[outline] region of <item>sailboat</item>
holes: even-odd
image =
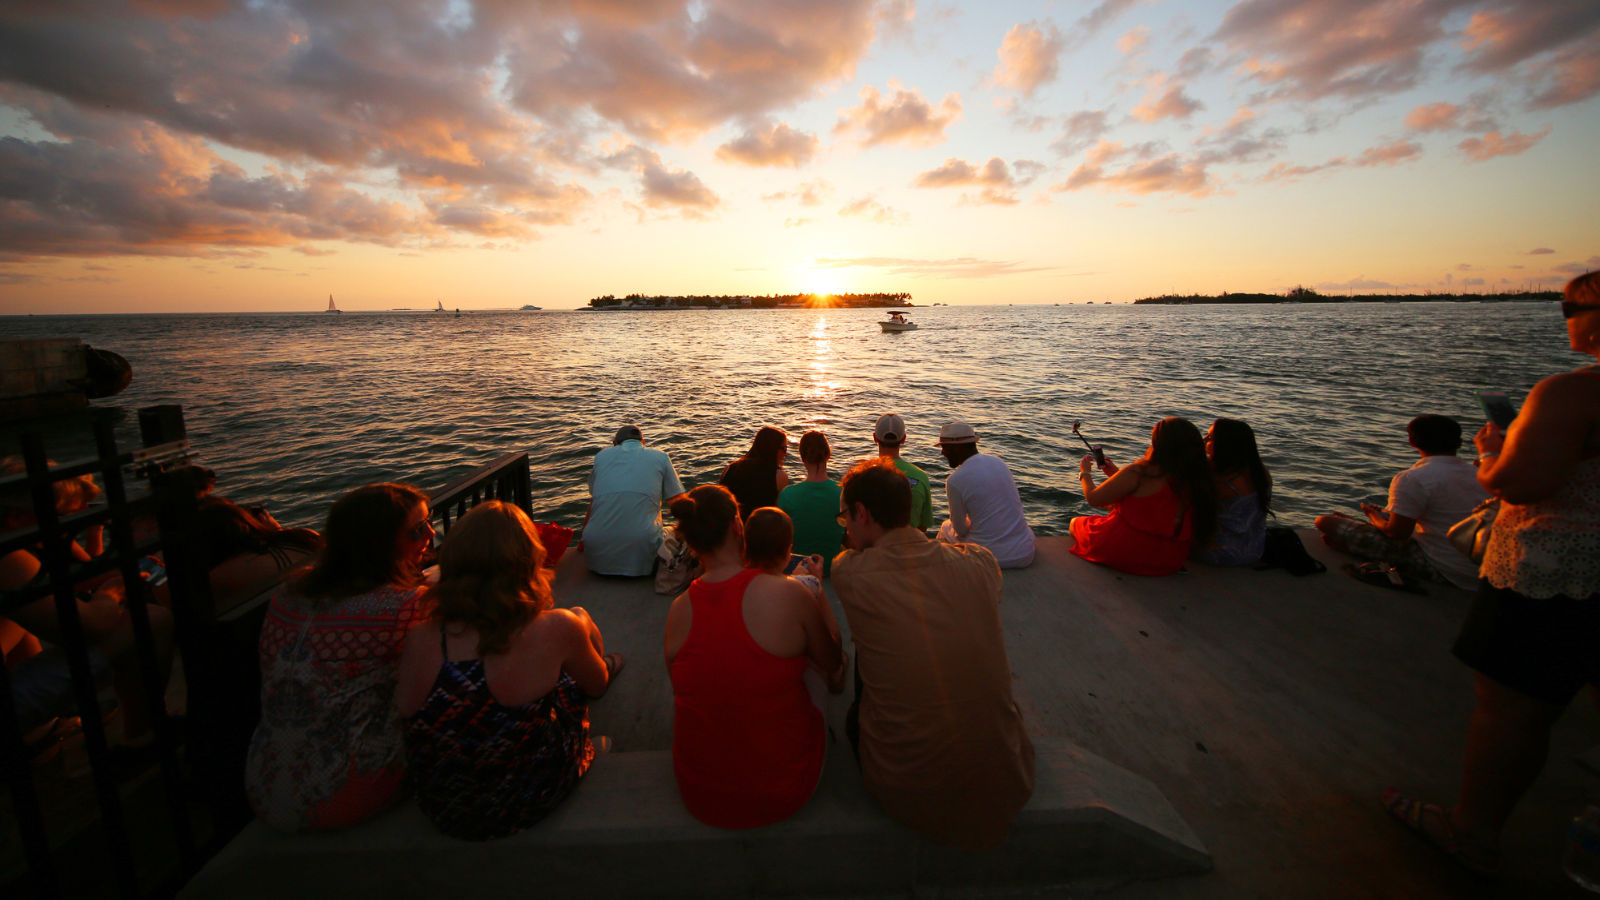
[[[342,310],[338,309],[335,304],[332,294],[330,293],[328,300],[328,305],[325,311],[327,313],[342,314]]]
[[[446,312],[445,308],[443,307],[442,300],[438,300],[437,304],[436,312]]]

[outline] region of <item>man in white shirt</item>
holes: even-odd
[[[1456,455],[1462,441],[1461,427],[1455,420],[1439,415],[1422,415],[1407,424],[1409,443],[1422,456],[1416,464],[1396,475],[1391,483],[1387,508],[1362,503],[1367,522],[1341,514],[1319,516],[1314,522],[1330,545],[1353,556],[1381,561],[1414,580],[1434,580],[1465,589],[1476,588],[1477,566],[1447,539],[1448,528],[1467,517],[1488,495],[1477,480],[1476,466]]]
[[[638,426],[626,425],[617,430],[613,446],[602,450],[596,455],[589,479],[591,501],[582,531],[582,550],[588,570],[602,575],[643,576],[651,575],[662,538],[661,504],[684,491],[667,453],[644,447]]]
[[[952,470],[946,480],[947,499],[950,516],[939,528],[938,539],[950,543],[977,543],[989,549],[1002,568],[1021,568],[1032,564],[1035,550],[1035,538],[1026,521],[1019,493],[1009,468],[998,457],[978,452],[976,431],[966,422],[954,421],[941,427],[939,445]]]

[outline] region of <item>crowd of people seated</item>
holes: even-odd
[[[902,458],[907,427],[890,413],[873,428],[878,453],[831,480],[829,438],[810,430],[798,442],[805,480],[787,483],[788,435],[767,426],[714,483],[683,491],[667,454],[643,448],[641,430],[627,424],[597,457],[583,550],[589,568],[603,575],[646,576],[662,536],[661,502],[702,569],[667,612],[662,650],[673,693],[673,771],[685,809],[706,824],[736,830],[780,822],[802,809],[818,787],[827,754],[829,697],[855,682],[845,730],[866,788],[889,816],[949,847],[996,848],[1034,789],[1034,750],[1015,699],[999,609],[1003,569],[1030,566],[1036,548],[1010,468],[1000,457],[979,452],[977,430],[957,420],[940,428],[949,517],[933,534],[927,474]],[[583,608],[556,608],[539,532],[521,508],[488,500],[461,517],[437,548],[437,570],[423,571],[436,539],[426,494],[405,484],[374,484],[348,492],[331,506],[323,532],[284,530],[266,513],[202,496],[200,552],[219,594],[284,579],[269,603],[259,645],[262,709],[246,763],[246,792],[259,819],[286,832],[337,828],[368,819],[409,791],[440,832],[469,840],[494,839],[533,825],[569,796],[609,742],[590,736],[589,701],[603,695],[624,666]],[[1477,465],[1457,458],[1461,426],[1444,416],[1420,415],[1406,429],[1420,461],[1392,479],[1387,507],[1366,506],[1367,521],[1329,515],[1316,523],[1331,544],[1446,583],[1466,586],[1479,571],[1441,533],[1490,493],[1505,505],[1483,561],[1478,596],[1454,652],[1479,674],[1462,797],[1449,809],[1390,791],[1383,803],[1399,819],[1476,872],[1493,872],[1504,822],[1543,764],[1549,729],[1582,685],[1600,683],[1593,643],[1600,603],[1600,366],[1541,381],[1508,432],[1491,423],[1476,434]],[[1079,460],[1084,501],[1107,512],[1071,520],[1072,554],[1134,575],[1165,576],[1193,561],[1224,567],[1261,560],[1274,487],[1248,423],[1222,417],[1203,433],[1186,418],[1155,422],[1145,453],[1122,466],[1096,452]],[[126,621],[108,585],[79,601],[99,664],[119,673],[126,659]],[[1600,289],[1593,274],[1573,281],[1564,308],[1573,348],[1600,357]],[[50,618],[26,606],[0,621],[7,667],[23,667],[53,635]],[[0,560],[0,588],[23,585],[39,571],[38,556],[22,549]],[[93,483],[63,482],[56,509],[67,514],[93,500]],[[125,742],[146,738],[139,697],[123,697]],[[853,661],[822,586],[830,578],[853,635]],[[32,515],[24,498],[2,497],[8,528]],[[169,658],[170,616],[153,606],[159,651]],[[85,558],[99,551],[98,533],[73,546]]]

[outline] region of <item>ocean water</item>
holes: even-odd
[[[1169,414],[1188,417],[1202,428],[1219,415],[1251,422],[1274,480],[1278,521],[1303,526],[1319,513],[1382,497],[1393,474],[1416,460],[1403,434],[1406,420],[1425,411],[1457,417],[1469,438],[1482,421],[1472,390],[1503,388],[1518,405],[1536,380],[1587,360],[1571,350],[1555,303],[1418,303],[1242,306],[964,306],[918,309],[915,333],[881,334],[873,310],[731,310],[727,311],[390,313],[37,317],[0,319],[7,337],[73,336],[127,357],[136,373],[129,390],[99,403],[125,410],[131,446],[134,409],[156,403],[182,403],[199,460],[219,472],[218,493],[245,502],[264,502],[287,525],[319,526],[329,503],[345,489],[378,480],[401,480],[432,490],[509,451],[530,452],[537,518],[577,527],[585,513],[588,463],[621,423],[639,424],[648,444],[669,452],[686,486],[712,482],[763,425],[827,432],[835,451],[834,473],[874,451],[871,427],[881,412],[898,412],[908,424],[905,456],[928,471],[941,514],[946,467],[934,444],[940,423],[959,418],[975,425],[982,450],[1003,457],[1014,472],[1030,521],[1040,535],[1065,534],[1069,518],[1087,512],[1074,472],[1083,449],[1069,431],[1072,419],[1115,460],[1127,462],[1144,451],[1153,422]],[[52,435],[52,455],[68,458],[86,447],[68,435]],[[804,476],[792,451],[790,477]]]

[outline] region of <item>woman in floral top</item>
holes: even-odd
[[[426,495],[411,486],[380,483],[351,491],[332,506],[324,533],[326,545],[311,569],[286,584],[271,601],[261,635],[262,717],[251,744],[246,769],[246,791],[258,818],[286,832],[337,828],[370,818],[398,796],[406,773],[401,728],[394,702],[397,660],[404,637],[417,618],[417,601],[423,591],[419,566],[434,537]]]

